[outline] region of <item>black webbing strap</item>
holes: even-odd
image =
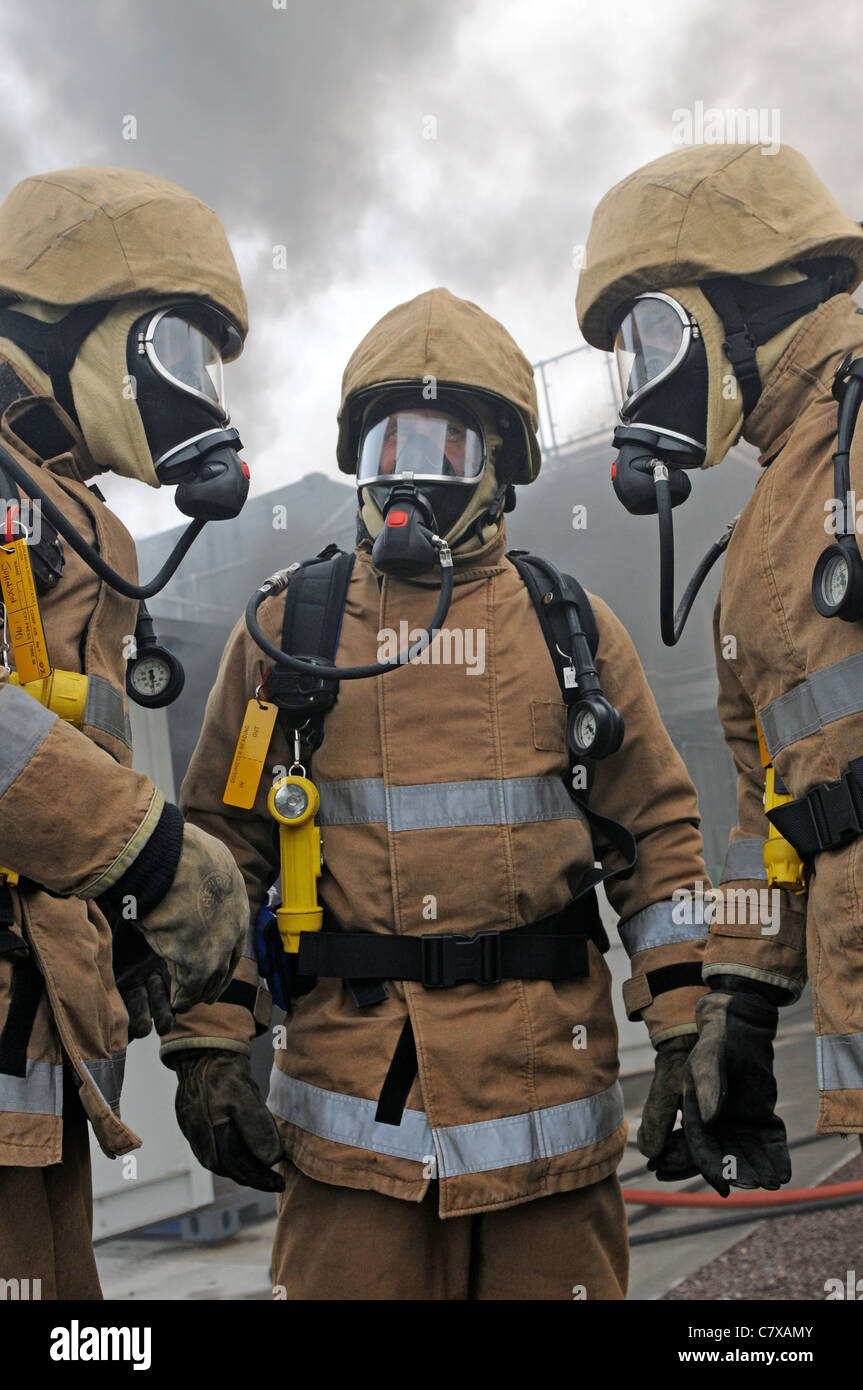
[[[806,795],[767,812],[769,820],[804,860],[810,860],[820,852],[837,848],[852,842],[863,833],[863,757],[852,760],[847,770],[838,781],[820,784]]]
[[[112,301],[99,301],[76,306],[61,320],[49,323],[36,319],[8,307],[8,299],[0,307],[0,334],[22,347],[27,356],[49,376],[55,399],[77,425],[78,419],[69,377],[69,371],[85,338],[105,317],[112,305]]]
[[[258,992],[257,987],[250,983],[236,980],[232,980],[221,993],[217,1002],[221,1004],[225,1003],[244,1007],[252,1016],[255,1029],[256,1038],[268,1030],[267,1025],[259,1022],[255,1017],[255,1009]]]
[[[603,952],[609,948],[608,938],[602,925],[596,896],[593,892],[556,914],[528,925],[501,932],[483,932],[471,937],[455,935],[427,935],[412,938],[350,933],[318,933],[301,936],[301,961],[305,943],[310,956],[350,967],[357,977],[366,969],[385,978],[415,979],[427,988],[448,988],[469,982],[492,984],[511,978],[552,980],[583,977],[589,975],[589,939]],[[417,1072],[417,1055],[411,1020],[407,1016],[379,1095],[375,1121],[400,1126],[407,1098]],[[341,969],[323,969],[316,963],[317,974],[342,974]],[[337,942],[344,942],[347,949],[341,954]],[[399,974],[393,973],[389,966],[398,966]]]
[[[374,1121],[395,1126],[400,1125],[408,1095],[418,1070],[416,1047],[410,1016],[407,1015],[381,1089]]]
[[[599,630],[589,597],[579,583],[570,575],[560,575],[566,589],[549,604],[545,600],[554,587],[540,558],[523,551],[511,551],[506,554],[520,574],[533,602],[558,680],[563,701],[567,707],[580,697],[577,688],[566,684],[565,673],[570,663],[561,654],[568,649],[570,637],[569,628],[562,610],[562,602],[575,606],[582,631],[587,639],[591,655],[595,658],[599,644]],[[585,893],[608,878],[629,878],[637,861],[637,843],[628,828],[611,818],[600,815],[589,803],[589,788],[576,789],[573,784],[575,768],[585,765],[586,760],[573,759],[566,782],[568,792],[584,814],[592,833],[596,832],[622,858],[623,866],[615,871],[593,868],[585,874],[580,886],[580,893]]]
[[[661,994],[680,988],[703,985],[702,966],[699,962],[691,961],[672,964],[645,972],[645,979],[650,992],[652,1002]],[[639,1008],[627,1013],[627,1017],[632,1021],[641,1020],[643,1010]]]
[[[589,974],[588,940],[593,940],[601,952],[608,949],[608,938],[602,925],[595,893],[590,891],[562,911],[530,924],[502,931],[484,931],[471,936],[456,934],[430,934],[411,936],[326,930],[301,934],[298,967],[301,975],[342,978],[351,982],[393,980],[411,980],[429,989],[452,988],[464,983],[495,984],[504,979],[570,979]]]
[[[0,1073],[22,1078],[26,1076],[27,1049],[41,996],[44,982],[30,955],[27,944],[20,935],[10,929],[14,922],[11,892],[7,882],[0,885],[0,956],[12,956],[12,984],[7,1016],[0,1038]]]
[[[835,274],[810,273],[806,280],[783,286],[762,286],[750,281],[742,284],[733,277],[718,277],[701,281],[700,289],[721,320],[725,332],[724,351],[733,368],[741,391],[744,416],[749,414],[761,396],[762,384],[756,358],[757,348],[767,342],[786,327],[845,287],[841,271]],[[811,262],[811,270],[826,270],[826,263]],[[740,302],[740,295],[745,295],[745,305]]]
[[[328,665],[333,664],[337,650],[348,587],[356,555],[329,546],[313,560],[303,562],[291,575],[287,588],[281,640],[282,650],[298,657]],[[304,757],[308,758],[323,739],[323,714],[335,704],[339,689],[338,681],[320,679],[277,665],[269,670],[266,680],[266,697],[279,707],[279,722],[291,745],[295,731],[303,729]]]
[[[561,666],[562,653],[557,642],[565,643],[570,632],[565,622],[557,623],[548,605],[544,603],[544,595],[550,587],[542,569],[542,561],[528,552],[513,550],[506,554],[520,574],[532,598],[555,669]],[[564,574],[562,577],[567,587],[566,598],[576,606],[581,627],[587,639],[591,654],[595,657],[599,643],[599,631],[594,612],[586,592],[574,577]],[[562,688],[566,697],[569,692],[568,688]]]

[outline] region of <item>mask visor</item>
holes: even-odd
[[[482,427],[467,411],[456,414],[442,409],[417,407],[394,411],[369,422],[364,429],[360,445],[356,484],[360,486],[391,483],[407,478],[419,483],[475,484],[483,471],[485,463],[485,448]]]
[[[147,358],[154,370],[174,388],[195,399],[202,401],[227,420],[224,391],[223,360],[236,354],[238,336],[237,331],[227,318],[211,308],[191,304],[173,306],[160,310],[149,319],[138,335],[138,348]]]
[[[676,301],[664,294],[647,294],[636,299],[619,326],[615,339],[614,348],[621,393],[621,417],[626,419],[645,394],[674,372],[686,356],[694,331],[688,312]]]

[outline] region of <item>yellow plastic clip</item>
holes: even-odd
[[[802,861],[794,848],[771,822],[768,837],[763,846],[763,857],[769,886],[801,895],[806,892],[805,870]],[[776,789],[777,778],[756,713],[756,724],[761,760],[765,775],[765,788],[763,802],[765,813],[789,802],[793,799],[780,782],[781,791]]]
[[[322,864],[320,830],[314,822],[320,803],[319,791],[309,779],[301,775],[290,774],[276,781],[268,796],[268,808],[279,826],[282,903],[276,910],[277,925],[286,953],[298,953],[300,933],[319,931],[322,925],[323,912],[317,901],[317,880],[320,876]]]
[[[88,678],[86,674],[56,669],[49,675],[33,681],[22,682],[18,672],[10,672],[9,683],[17,686],[61,718],[77,728],[82,727],[86,708],[88,688]]]

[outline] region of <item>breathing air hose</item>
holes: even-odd
[[[147,599],[161,591],[175,572],[206,523],[203,519],[194,519],[185,531],[163,567],[151,581],[144,585],[132,584],[115,571],[92,546],[87,543],[43,489],[1,445],[0,460],[3,469],[31,499],[38,500],[47,519],[57,532],[90,568],[115,591],[134,599]]]
[[[733,529],[733,524],[715,541],[700,562],[686,587],[676,611],[674,607],[674,543],[672,505],[667,466],[658,463],[653,469],[659,526],[660,560],[660,624],[662,640],[666,646],[675,646],[679,641],[693,603],[709,573],[728,545]]]
[[[267,638],[257,621],[257,612],[263,600],[284,591],[290,579],[290,570],[282,570],[269,577],[252,595],[245,610],[246,626],[255,643],[275,662],[303,674],[322,679],[351,680],[377,676],[406,664],[423,652],[433,639],[448,613],[453,593],[453,569],[451,553],[444,541],[439,547],[439,560],[441,572],[441,585],[436,610],[428,626],[417,641],[391,661],[373,663],[352,667],[335,667],[301,659],[284,652]]]

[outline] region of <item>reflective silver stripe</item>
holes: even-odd
[[[626,920],[619,923],[618,929],[625,948],[630,957],[640,951],[659,946],[679,943],[707,938],[708,932],[708,921],[676,921],[675,917],[708,917],[710,904],[694,894],[691,901],[672,902],[668,900],[650,905]]]
[[[124,1050],[109,1057],[87,1061],[83,1061],[83,1066],[109,1106],[116,1106],[120,1098],[124,1076],[126,1054]]]
[[[768,704],[759,714],[759,719],[769,751],[772,757],[787,746],[812,734],[825,725],[851,714],[863,711],[863,653],[857,653],[808,675],[800,684]]]
[[[107,680],[96,675],[89,675],[86,703],[83,720],[83,725],[105,733],[119,740],[131,749],[132,745],[130,723],[122,693]]]
[[[505,1168],[586,1148],[612,1135],[624,1121],[623,1092],[617,1082],[605,1091],[571,1102],[489,1121],[431,1129],[424,1111],[406,1110],[398,1128],[374,1121],[377,1102],[325,1090],[287,1076],[274,1066],[267,1105],[276,1116],[324,1139],[427,1164],[434,1157],[438,1176],[444,1178]]]
[[[0,1074],[0,1112],[57,1116],[62,1114],[63,1076],[62,1065],[28,1059],[26,1063],[26,1074],[24,1078]]]
[[[435,1154],[425,1112],[405,1109],[399,1127],[374,1121],[377,1102],[329,1091],[288,1076],[273,1066],[267,1105],[276,1116],[322,1138],[351,1146],[413,1160],[419,1163],[426,1162]]]
[[[756,880],[767,881],[767,875],[763,857],[763,846],[767,842],[759,838],[748,838],[731,842],[728,847],[721,876],[720,883],[741,880]]]
[[[386,823],[386,803],[383,779],[368,778],[318,783],[321,802],[319,818],[320,826],[346,825],[372,823]]]
[[[18,688],[7,684],[0,691],[0,795],[2,795],[21,773],[46,737],[56,721],[57,716],[45,708],[35,699]]]
[[[854,1034],[821,1036],[816,1039],[819,1090],[826,1091],[841,1089],[863,1089],[863,1031]]]
[[[618,1082],[605,1091],[568,1103],[494,1120],[434,1130],[439,1176],[448,1177],[514,1166],[586,1148],[612,1135],[623,1124],[624,1114],[623,1094]]]
[[[561,779],[554,777],[529,777],[386,787],[382,779],[361,779],[320,784],[322,826],[373,823],[385,823],[392,833],[459,826],[520,824],[565,819],[583,819],[583,813],[569,795]]]

